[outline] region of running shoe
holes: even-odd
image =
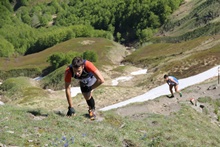
[[[95,120],[96,116],[95,114],[95,110],[94,109],[90,109],[89,111],[88,109],[89,115],[91,120]]]
[[[173,95],[171,95],[166,97],[170,98],[173,98],[175,96]]]

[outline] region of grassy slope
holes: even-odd
[[[83,117],[87,110],[79,111],[77,117],[68,119],[61,114],[57,115],[53,112],[43,109],[42,107],[53,109],[57,106],[63,104],[64,99],[49,99],[45,97],[42,101],[46,98],[47,102],[38,109],[33,109],[38,105],[34,105],[35,101],[25,100],[23,107],[19,107],[9,104],[0,107],[0,133],[0,144],[26,146],[63,146],[68,142],[69,146],[158,146],[218,146],[220,142],[219,137],[220,131],[216,125],[211,124],[208,117],[197,112],[191,108],[184,105],[180,111],[170,116],[165,116],[152,114],[148,114],[142,119],[136,119],[127,117],[123,118],[111,111],[102,114],[105,120],[100,122],[92,122]],[[165,72],[169,72],[181,76],[188,76],[202,71],[220,62],[219,47],[219,43],[210,45],[208,50],[201,47],[202,46],[208,45],[207,40],[215,41],[219,39],[219,36],[214,36],[214,40],[212,40],[213,37],[203,37],[191,41],[174,44],[161,43],[148,46],[142,48],[126,58],[126,60],[135,64],[149,67],[149,72],[153,71],[155,77]],[[1,68],[7,70],[14,68],[24,68],[36,66],[43,69],[49,65],[45,62],[49,54],[58,51],[67,52],[71,50],[76,51],[82,51],[95,48],[99,54],[101,62],[96,64],[101,67],[101,63],[108,64],[112,62],[105,56],[109,49],[113,46],[112,42],[102,39],[96,40],[97,44],[83,45],[79,43],[85,40],[93,40],[90,38],[78,38],[57,45],[45,51],[24,57],[12,58],[8,61],[0,58]],[[37,120],[46,117],[44,120]],[[144,80],[143,84],[148,84]],[[27,103],[28,107],[24,107]],[[115,69],[120,71],[121,69]]]
[[[48,93],[41,88],[37,82],[29,78],[25,77],[18,77],[16,78],[8,78],[7,81],[6,79],[2,85],[0,85],[1,94],[3,95],[2,100],[4,100],[6,102],[13,104],[22,104],[27,103],[25,104],[33,103],[35,100],[40,101],[44,98],[49,97]]]
[[[162,72],[172,72],[170,73],[178,72],[178,77],[187,77],[191,75],[197,74],[210,68],[215,65],[220,64],[220,49],[219,51],[220,44],[219,40],[220,36],[211,36],[207,37],[203,37],[188,41],[179,43],[164,43],[154,44],[147,46],[143,47],[129,56],[124,60],[136,64],[141,64],[142,66],[146,66],[150,69],[156,69]],[[197,67],[197,70],[191,70],[196,67]]]
[[[15,107],[10,105],[0,106],[0,120],[1,130],[0,143],[7,145],[30,146],[65,146],[65,144],[71,146],[103,146],[107,147],[114,146],[138,146],[142,147],[147,146],[217,146],[220,142],[219,136],[220,132],[219,128],[211,123],[207,116],[200,114],[191,108],[183,105],[180,111],[170,116],[165,116],[153,114],[149,114],[141,119],[137,119],[126,117],[121,117],[111,112],[106,112],[101,115],[106,118],[105,120],[92,122],[83,116],[85,112],[78,112],[77,117],[71,118],[63,117],[61,114],[57,115],[53,112],[50,112],[43,110],[22,107]]]
[[[204,27],[213,23],[219,23],[219,16],[220,12],[218,8],[220,5],[219,1],[212,0],[208,1],[202,0],[187,0],[176,12],[172,14],[168,22],[162,27],[163,33],[163,35],[167,36],[171,36],[173,37],[183,35],[187,33],[187,32],[191,32]],[[210,32],[214,30],[211,25],[211,27],[206,27],[206,32],[202,32],[202,34],[207,34],[208,36]]]
[[[116,45],[111,41],[106,39],[100,38],[75,38],[62,43],[56,45],[41,52],[25,56],[21,56],[13,58],[8,59],[2,58],[0,58],[0,64],[1,62],[0,70],[8,70],[22,68],[30,68],[37,67],[43,69],[47,68],[49,65],[46,61],[48,57],[52,54],[56,52],[61,52],[66,53],[70,51],[83,52],[87,50],[91,50],[95,51],[98,55],[99,58],[97,63],[98,65],[105,64],[111,64],[111,60],[107,58],[109,57],[106,55],[109,53],[112,48],[116,48]],[[88,42],[88,44],[84,44]]]

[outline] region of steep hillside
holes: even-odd
[[[100,108],[126,100],[142,94],[164,83],[163,75],[168,73],[179,78],[185,78],[202,72],[220,63],[220,35],[218,35],[218,11],[218,0],[185,0],[180,9],[174,12],[169,21],[166,21],[166,16],[175,10],[162,4],[168,0],[147,1],[138,2],[151,2],[153,13],[142,18],[139,13],[148,11],[147,5],[140,5],[134,1],[118,0],[113,4],[120,3],[115,10],[111,3],[102,3],[98,0],[90,1],[88,5],[84,1],[54,0],[42,0],[34,2],[33,0],[23,0],[9,12],[17,11],[16,15],[28,20],[24,25],[9,27],[13,32],[20,34],[19,43],[14,39],[15,46],[26,48],[31,35],[40,43],[34,48],[43,47],[37,53],[21,56],[17,54],[6,58],[0,58],[0,100],[6,104],[0,106],[0,146],[77,146],[101,147],[122,146],[126,147],[185,146],[220,146],[220,131],[219,127],[220,117],[219,85],[217,85],[217,77],[182,90],[183,98],[176,97],[169,100],[165,95],[150,101],[131,105],[106,112],[99,112]],[[64,90],[64,70],[69,63],[58,68],[51,70],[47,58],[54,53],[61,54],[82,53],[86,51],[94,51],[99,58],[94,64],[99,68],[105,79],[105,83],[93,91],[93,95],[96,103],[97,120],[93,121],[88,120],[87,104],[82,95],[78,93],[72,100],[77,113],[75,117],[67,118],[66,114],[68,105]],[[88,19],[96,27],[106,26],[104,28],[114,34],[116,40],[123,42],[131,37],[141,37],[142,41],[147,41],[158,26],[158,21],[167,22],[156,37],[151,42],[135,50],[128,50],[123,46],[108,39],[96,38],[99,31],[95,30],[90,26],[69,26],[63,28],[62,24],[68,25],[75,22],[88,23]],[[51,10],[50,15],[57,13],[58,15],[51,20],[53,25],[57,22],[57,27],[46,28],[42,22],[36,21],[36,15],[29,14]],[[119,77],[133,77],[126,81],[121,81],[115,86],[111,82]],[[94,10],[100,12],[98,17],[89,14],[92,10],[90,5],[94,6]],[[45,77],[40,81],[36,81],[31,78],[42,74],[43,72]],[[108,18],[115,13],[108,13],[115,12],[119,15],[116,22]],[[15,50],[5,38],[0,36],[5,44],[10,47],[11,51]],[[130,73],[143,69],[145,73],[135,76]],[[181,0],[171,0],[176,4],[175,9],[180,5]],[[47,12],[39,14],[38,18],[43,18],[48,16]],[[198,101],[197,105],[191,104],[189,100],[193,98]],[[110,23],[116,23],[120,28],[114,30]],[[26,33],[15,32],[16,28],[25,29]],[[135,22],[136,16],[140,16],[141,24]],[[152,29],[146,28],[146,24],[155,25]],[[134,32],[129,28],[137,29],[136,36],[132,36]],[[73,80],[72,86],[78,86],[78,82]],[[83,21],[79,21],[79,15],[84,15]],[[73,16],[68,13],[77,11],[77,15]],[[63,30],[66,37],[66,41],[62,40]],[[38,31],[38,35],[45,33],[41,37],[33,35]],[[86,38],[78,38],[83,32]],[[0,32],[9,33],[3,28]],[[165,14],[155,13],[161,10]],[[17,38],[14,34],[9,34],[13,38]],[[95,7],[97,2],[101,7]],[[78,6],[73,9],[68,6]],[[20,46],[24,40],[25,46]],[[129,27],[132,23],[136,27]],[[102,37],[106,34],[101,31]],[[25,26],[31,30],[26,31]],[[59,39],[55,40],[58,33]],[[156,20],[151,24],[147,23]],[[108,12],[106,8],[111,8]],[[84,11],[79,11],[81,7]],[[67,9],[72,11],[62,11]],[[5,23],[4,28],[8,27]],[[49,30],[53,32],[48,34]],[[2,13],[4,9],[0,9]],[[13,19],[16,23],[17,19]]]
[[[87,118],[85,104],[81,102],[76,106],[77,110],[77,116],[70,118],[65,117],[66,111],[66,107],[62,107],[65,98],[54,99],[54,97],[48,98],[42,98],[45,102],[44,108],[30,106],[34,103],[29,103],[28,107],[19,107],[14,105],[8,104],[4,106],[0,106],[0,124],[1,126],[0,145],[15,146],[64,146],[68,147],[81,146],[90,146],[94,147],[101,146],[132,146],[136,147],[169,146],[190,146],[194,147],[201,146],[218,146],[220,142],[219,117],[219,90],[210,87],[216,86],[217,78],[214,78],[198,85],[184,89],[184,97],[181,99],[168,99],[166,96],[140,104],[136,104],[114,110],[107,112],[99,112],[97,121],[91,121]],[[198,99],[199,102],[197,106],[193,106],[189,101],[190,98]],[[81,100],[74,99],[74,103]],[[200,105],[204,105],[201,109]],[[55,110],[55,105],[58,108]]]
[[[24,56],[13,57],[9,58],[0,58],[2,66],[1,65],[0,70],[9,70],[19,68],[38,67],[42,69],[47,68],[45,67],[49,66],[47,62],[48,57],[54,53],[58,52],[67,53],[72,51],[75,52],[79,52],[81,53],[87,50],[91,50],[95,51],[98,55],[99,59],[97,64],[102,64],[100,63],[107,64],[111,64],[114,62],[118,62],[117,60],[113,60],[111,59],[115,57],[110,53],[115,50],[119,51],[119,56],[118,60],[121,60],[124,55],[125,57],[125,52],[125,47],[122,46],[107,39],[101,38],[75,38],[62,43],[56,45],[41,52]],[[122,54],[120,51],[124,51]]]
[[[183,78],[200,73],[216,65],[220,65],[220,36],[209,36],[205,37],[201,37],[193,40],[179,43],[164,43],[152,44],[141,48],[137,50],[130,55],[126,57],[123,62],[127,62],[144,67],[146,67],[149,69],[148,72],[150,74],[149,78],[142,81],[142,82],[151,87],[151,86],[161,84],[163,81],[163,75],[167,73],[175,76],[179,78]]]
[[[2,0],[0,3],[0,39],[0,57],[10,57],[14,55],[25,55],[42,51],[57,44],[73,38],[82,37],[102,37],[117,41],[117,42],[129,44],[134,41],[144,41],[149,39],[152,35],[167,19],[172,12],[177,9],[183,0],[174,0],[170,1],[164,0],[155,0],[152,2],[148,0],[136,1],[132,1],[122,0],[118,1],[100,0],[71,1],[67,0],[42,0],[38,1],[34,0]]]
[[[2,79],[5,79],[6,77],[15,76],[29,76],[24,72],[26,71],[34,69],[38,69],[37,71],[43,71],[49,67],[49,62],[47,62],[48,57],[53,54],[56,53],[65,53],[65,54],[73,52],[83,53],[84,52],[90,50],[94,51],[98,56],[98,60],[95,64],[100,67],[101,67],[105,65],[120,64],[119,63],[127,53],[126,48],[121,45],[107,39],[99,38],[76,38],[56,45],[43,51],[37,53],[24,56],[20,56],[8,58],[0,58],[0,65],[1,63],[0,70],[4,73],[1,75],[0,73]],[[118,55],[117,58],[115,57],[115,53],[119,54]],[[20,73],[16,73],[15,70],[19,70]],[[40,74],[42,73],[36,72],[35,77],[36,76],[38,76],[36,74]],[[35,75],[30,75],[32,77]],[[7,76],[5,75],[7,72]]]
[[[217,0],[207,0],[209,1],[203,0],[187,0],[180,8],[171,15],[169,19],[163,26],[160,32],[160,36],[167,36],[163,39],[166,39],[168,41],[176,41],[187,40],[195,38],[202,36],[219,34],[219,28],[220,20],[219,18],[220,14],[220,10],[218,9],[220,6],[220,2]]]

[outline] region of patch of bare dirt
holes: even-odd
[[[83,45],[89,45],[95,43],[95,41],[91,40],[85,40],[81,42],[78,42]]]
[[[170,115],[174,113],[179,111],[181,109],[181,105],[184,104],[188,105],[195,109],[197,111],[203,113],[205,108],[206,109],[208,110],[209,114],[213,121],[217,121],[217,116],[213,112],[213,108],[214,107],[209,104],[196,103],[198,104],[196,105],[191,103],[190,101],[192,98],[196,100],[201,97],[210,97],[213,99],[220,99],[220,84],[218,84],[218,78],[216,77],[196,85],[191,86],[183,90],[182,89],[183,97],[179,97],[179,95],[175,93],[175,98],[168,98],[167,96],[163,96],[156,99],[152,100],[142,103],[131,104],[131,105],[116,109],[116,113],[122,116],[126,116],[133,117],[136,119],[140,119],[147,116],[149,114],[154,113],[152,114]],[[169,90],[168,86],[166,90]]]
[[[130,51],[125,48],[127,47],[124,47],[124,46],[114,42],[114,47],[109,50],[108,57],[111,62],[117,65],[119,65],[124,58],[131,53],[130,52]]]
[[[181,5],[179,9],[175,11],[172,15],[173,18],[178,17],[178,19],[180,19],[187,15],[187,13],[188,15],[190,11],[194,5],[193,2],[193,0],[184,0],[183,4]]]

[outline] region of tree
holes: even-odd
[[[6,40],[2,37],[0,35],[0,57],[8,57],[14,53],[14,49],[13,45]]]
[[[153,34],[153,33],[152,29],[148,28],[147,28],[143,30],[142,30],[140,35],[139,38],[141,43],[148,41],[152,38]]]
[[[54,69],[55,69],[59,68],[62,64],[65,57],[65,54],[60,52],[59,53],[57,52],[55,53],[50,56],[49,57],[47,61],[48,62],[49,62]]]
[[[56,69],[64,65],[69,64],[70,64],[73,58],[78,56],[82,57],[82,54],[77,52],[69,52],[65,54],[61,52],[57,52],[55,53],[50,56],[49,57],[47,60],[47,62],[49,62],[53,69]]]
[[[28,6],[28,0],[20,0],[21,7],[22,6]]]
[[[92,51],[88,51],[90,50],[86,51],[83,53],[83,58],[92,62],[96,62],[98,60],[98,56],[96,52]]]

